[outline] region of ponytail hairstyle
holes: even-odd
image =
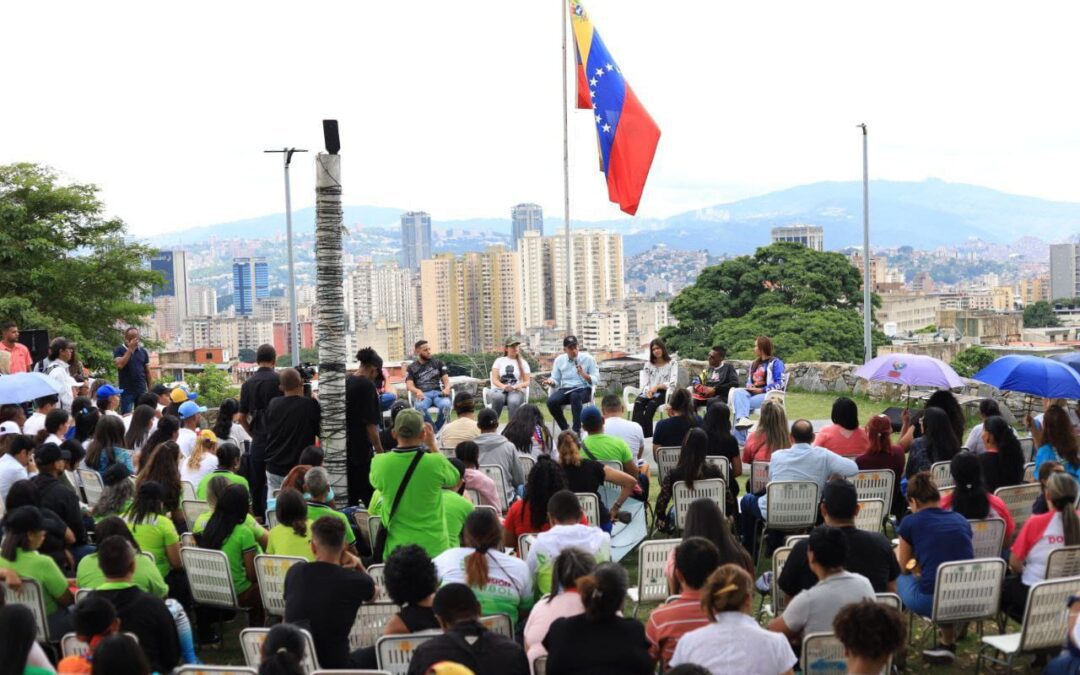
[[[216,455],[217,438],[213,431],[204,428],[198,436],[191,453],[186,460],[186,465],[189,470],[196,471],[201,467],[203,459],[208,455]]]
[[[489,580],[488,552],[493,549],[498,550],[502,540],[502,526],[497,515],[488,509],[474,509],[465,520],[463,537],[465,545],[476,550],[465,559],[466,584],[473,588],[479,588],[485,586]]]
[[[218,415],[212,429],[219,440],[224,440],[229,438],[231,433],[234,417],[239,411],[239,404],[235,398],[227,398],[219,403]]]
[[[691,428],[686,434],[683,440],[676,467],[679,471],[682,479],[690,489],[694,490],[694,481],[705,477],[704,470],[709,443],[709,438],[707,432],[700,428]]]
[[[233,532],[236,528],[242,526],[248,515],[250,504],[247,488],[240,484],[232,484],[220,496],[201,536],[200,545],[208,549],[220,550],[225,541]]]
[[[278,496],[276,504],[276,513],[279,524],[290,527],[298,537],[308,537],[307,516],[307,505],[302,495],[297,489],[283,489]]]
[[[46,415],[45,422],[43,428],[36,433],[35,440],[35,444],[41,444],[51,434],[57,434],[60,428],[69,421],[70,415],[67,411],[59,408],[55,408]]]
[[[165,442],[174,440],[180,428],[180,420],[176,417],[165,413],[158,421],[155,430],[145,442],[142,448],[143,453],[151,452],[159,445]]]
[[[150,431],[156,417],[156,407],[147,405],[139,405],[134,410],[131,416],[129,426],[123,440],[124,447],[136,452],[140,451],[150,435]]]
[[[1023,480],[1025,458],[1020,442],[1016,435],[1003,417],[994,415],[986,418],[983,424],[983,431],[991,437],[997,450],[998,458],[1002,469],[1003,485],[1019,485]]]
[[[868,420],[865,428],[869,441],[868,454],[887,454],[891,452],[892,448],[892,423],[888,416],[884,415],[874,415]]]
[[[947,412],[937,407],[926,407],[922,419],[923,438],[926,445],[928,458],[931,463],[950,461],[960,449],[961,444],[956,435],[953,425]]]
[[[717,621],[716,616],[723,612],[742,612],[747,600],[752,597],[753,581],[749,573],[740,566],[733,564],[726,564],[721,566],[710,575],[701,591],[701,606],[705,614],[712,621]]]
[[[672,393],[668,403],[669,407],[669,416],[672,411],[676,412],[678,416],[685,417],[690,423],[691,427],[697,427],[692,396],[688,390],[680,387]]]
[[[1078,483],[1070,474],[1063,472],[1055,472],[1048,478],[1046,485],[1046,499],[1053,509],[1061,513],[1065,546],[1074,546],[1080,544],[1080,522],[1075,509],[1075,504],[1078,492]]]
[[[593,573],[577,580],[576,585],[581,596],[587,621],[604,621],[614,618],[623,605],[628,587],[628,579],[626,571],[620,564],[606,562],[597,566]]]
[[[557,440],[557,451],[560,464],[564,466],[580,466],[582,462],[579,439],[576,433],[569,429],[560,433]]]
[[[259,675],[303,675],[304,671],[300,665],[305,654],[305,640],[303,635],[297,627],[288,623],[280,623],[271,628],[262,646],[262,659],[258,671]]]
[[[595,557],[579,548],[573,547],[567,547],[555,559],[553,564],[552,577],[557,583],[553,584],[551,593],[547,601],[549,604],[561,590],[576,589],[577,581],[593,572],[597,565]]]
[[[950,466],[955,485],[951,509],[969,519],[982,519],[988,517],[990,510],[990,505],[982,471],[981,463],[975,454],[965,450],[954,456]]]
[[[75,429],[74,438],[81,443],[91,439],[94,433],[101,415],[100,411],[91,405],[90,399],[86,397],[76,397],[73,402],[71,408],[71,414],[74,419],[74,423]]]

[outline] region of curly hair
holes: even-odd
[[[906,625],[900,612],[870,599],[844,606],[835,617],[833,623],[834,633],[848,652],[855,656],[875,661],[885,659],[906,643]]]
[[[395,549],[385,561],[384,580],[387,593],[393,602],[399,605],[414,605],[435,593],[438,587],[438,574],[434,563],[423,548],[415,544],[408,544]]]
[[[566,490],[568,486],[565,474],[561,466],[547,457],[541,456],[527,478],[524,494],[524,498],[528,506],[531,526],[538,532],[547,521],[547,505],[552,495],[561,490]]]

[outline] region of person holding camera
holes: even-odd
[[[266,410],[267,428],[267,441],[265,459],[267,485],[270,491],[280,488],[290,470],[299,463],[299,458],[304,449],[314,444],[320,432],[321,410],[319,403],[313,399],[304,396],[304,384],[300,373],[294,368],[287,368],[280,373],[280,387],[284,395],[271,401]]]
[[[570,335],[564,339],[563,344],[565,353],[556,358],[549,378],[544,381],[547,386],[552,387],[548,397],[547,406],[549,411],[561,430],[565,431],[568,427],[562,408],[567,402],[571,405],[573,424],[573,430],[580,435],[581,427],[581,411],[584,405],[591,403],[593,388],[599,384],[599,373],[596,361],[589,353],[580,350],[576,336]]]
[[[520,341],[511,337],[505,342],[504,356],[495,360],[490,376],[490,402],[498,417],[505,406],[509,408],[508,418],[512,418],[519,407],[528,400],[528,392],[531,376],[529,364],[522,358],[519,348]]]

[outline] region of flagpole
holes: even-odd
[[[561,8],[562,42],[562,74],[563,152],[564,187],[564,221],[565,243],[567,331],[573,332],[573,308],[571,298],[571,284],[572,272],[571,257],[572,251],[570,229],[569,177],[568,144],[568,47],[567,43],[568,21],[568,3],[564,0],[558,0]]]
[[[864,351],[864,363],[868,363],[873,358],[872,337],[872,312],[870,271],[869,220],[868,179],[868,148],[867,125],[865,123],[858,125],[861,129],[863,138],[863,227],[864,231],[863,250],[863,287]]]

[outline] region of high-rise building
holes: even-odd
[[[257,300],[269,298],[269,283],[268,266],[264,257],[245,257],[233,259],[233,289],[235,313],[240,316],[246,316],[254,314]]]
[[[160,273],[164,281],[152,289],[152,296],[156,299],[166,297],[174,298],[169,302],[155,303],[155,315],[166,308],[170,316],[155,316],[155,323],[168,326],[168,333],[175,336],[184,320],[188,317],[188,277],[186,252],[182,250],[161,251],[151,259],[151,270]]]
[[[1035,277],[1021,280],[1018,285],[1018,294],[1020,302],[1024,305],[1033,304],[1040,301],[1050,301],[1050,277]]]
[[[190,316],[215,316],[217,313],[217,292],[215,288],[211,286],[195,285],[188,288],[188,311]]]
[[[626,351],[628,347],[628,318],[626,310],[613,310],[587,313],[582,318],[580,331],[582,346],[588,351],[595,354],[607,352]]]
[[[426,212],[407,212],[401,216],[402,267],[415,272],[419,270],[421,261],[431,258],[432,254],[431,216]]]
[[[451,254],[441,254],[421,263],[422,306],[424,337],[431,344],[433,351],[463,353],[499,350],[508,336],[522,333],[523,328],[521,304],[522,277],[519,253],[494,245],[483,252],[470,252],[458,257]]]
[[[824,235],[822,226],[796,224],[788,226],[773,227],[771,231],[772,243],[789,242],[798,243],[817,251],[824,251]]]
[[[401,267],[395,263],[376,265],[369,258],[359,259],[346,281],[346,305],[350,329],[360,335],[382,320],[388,326],[398,325],[401,331],[389,330],[386,339],[390,341],[400,338],[403,344],[391,346],[390,354],[412,353],[412,344],[421,337],[422,325],[419,306],[418,277],[407,269]],[[397,360],[384,353],[379,351],[384,360]]]
[[[1065,244],[1051,244],[1050,249],[1050,301],[1062,298],[1069,298],[1080,297],[1080,244],[1067,243]]]
[[[523,203],[513,207],[511,212],[512,220],[511,249],[518,250],[518,243],[525,232],[535,231],[543,235],[543,214],[542,207],[536,204]]]

